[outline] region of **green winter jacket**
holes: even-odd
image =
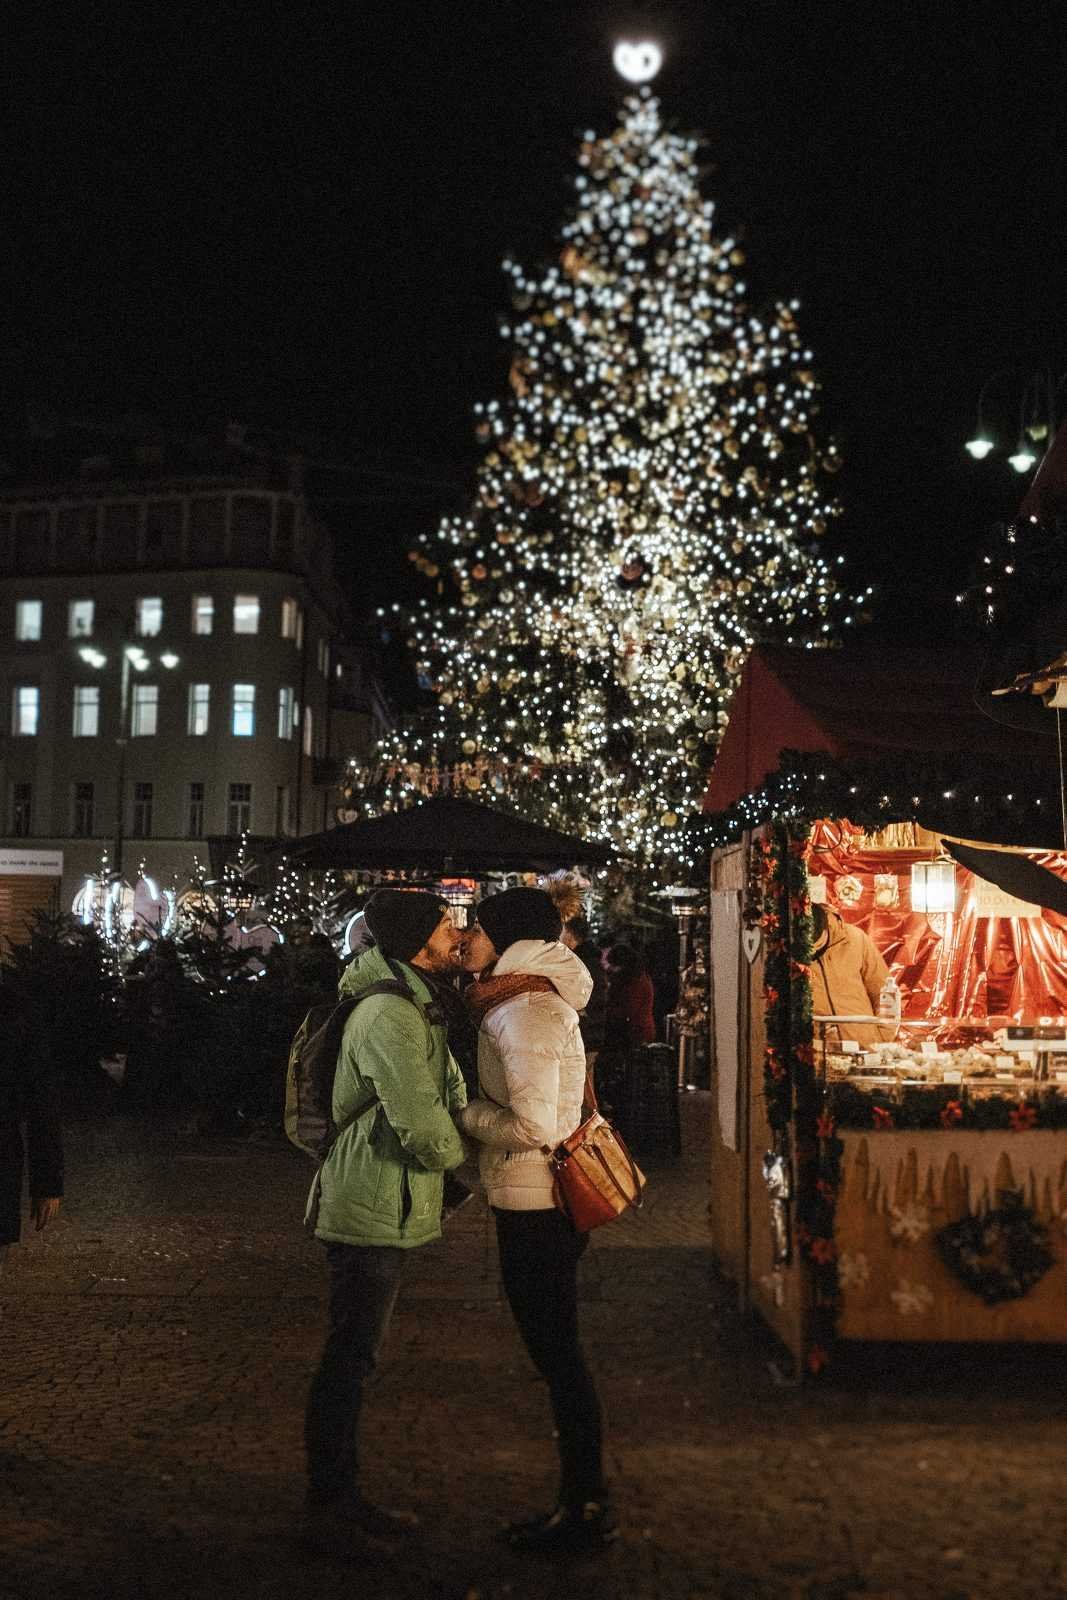
[[[333,1118],[341,1126],[357,1108],[376,1097],[379,1102],[340,1134],[323,1167],[316,1237],[354,1245],[418,1246],[440,1237],[443,1173],[464,1161],[464,1146],[452,1118],[467,1102],[461,1071],[449,1052],[445,1027],[430,1008],[433,996],[416,969],[401,963],[401,972],[414,993],[416,1004],[398,995],[373,995],[356,1007],[346,1022],[333,1092]],[[338,987],[342,998],[396,976],[379,950],[372,947],[347,968]]]

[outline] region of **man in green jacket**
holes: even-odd
[[[308,1496],[304,1538],[317,1547],[337,1550],[358,1533],[393,1539],[415,1519],[371,1504],[361,1492],[357,1456],[359,1415],[365,1382],[374,1371],[394,1307],[408,1251],[440,1237],[443,1173],[463,1163],[465,1151],[452,1117],[467,1103],[462,1075],[448,1048],[444,1019],[422,975],[457,971],[459,936],[444,901],[423,892],[385,889],[371,896],[364,913],[375,942],[344,973],[339,985],[342,998],[399,978],[412,995],[373,994],[360,1003],[346,1021],[333,1090],[333,1119],[341,1131],[323,1166],[315,1236],[325,1243],[330,1273],[329,1335],[309,1393],[306,1417]]]

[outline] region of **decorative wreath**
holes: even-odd
[[[963,1285],[989,1305],[1024,1297],[1055,1262],[1048,1245],[1048,1229],[1038,1222],[1019,1191],[1002,1191],[998,1206],[982,1215],[969,1214],[939,1231],[935,1238],[941,1257]]]

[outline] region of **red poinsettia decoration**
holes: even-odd
[[[1036,1126],[1038,1119],[1037,1107],[1022,1101],[1010,1114],[1010,1121],[1013,1131],[1028,1131]]]
[[[819,1138],[826,1139],[833,1137],[835,1129],[835,1124],[830,1113],[825,1111],[818,1116],[816,1123],[816,1131]]]
[[[940,1112],[940,1121],[943,1128],[948,1129],[958,1124],[962,1121],[963,1112],[961,1102],[957,1100],[949,1100]]]
[[[832,1262],[836,1256],[836,1248],[833,1239],[828,1237],[816,1237],[811,1240],[809,1247],[809,1254],[814,1261],[821,1265],[826,1265]]]

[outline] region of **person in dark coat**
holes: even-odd
[[[61,1134],[55,1098],[39,1058],[6,1017],[0,1020],[0,1264],[10,1244],[19,1242],[21,1231],[21,1198],[24,1172],[28,1158],[31,1218],[36,1231],[41,1231],[57,1215],[64,1190],[64,1170]]]
[[[605,951],[602,959],[607,981],[604,1036],[604,1045],[625,1051],[655,1041],[656,1033],[653,984],[641,955],[634,947],[624,943],[615,943]]]
[[[596,1088],[604,1109],[618,1124],[625,1138],[629,1133],[626,1108],[629,1101],[628,1077],[638,1048],[654,1041],[656,1032],[653,1008],[653,987],[642,957],[635,947],[617,941],[603,952],[602,965],[607,982],[602,1048],[597,1063]]]
[[[607,982],[602,966],[602,949],[590,939],[590,924],[584,913],[577,913],[564,923],[561,942],[575,954],[587,968],[593,980],[593,989],[585,1009],[580,1015],[579,1024],[588,1064],[592,1068],[604,1041],[604,1029]]]

